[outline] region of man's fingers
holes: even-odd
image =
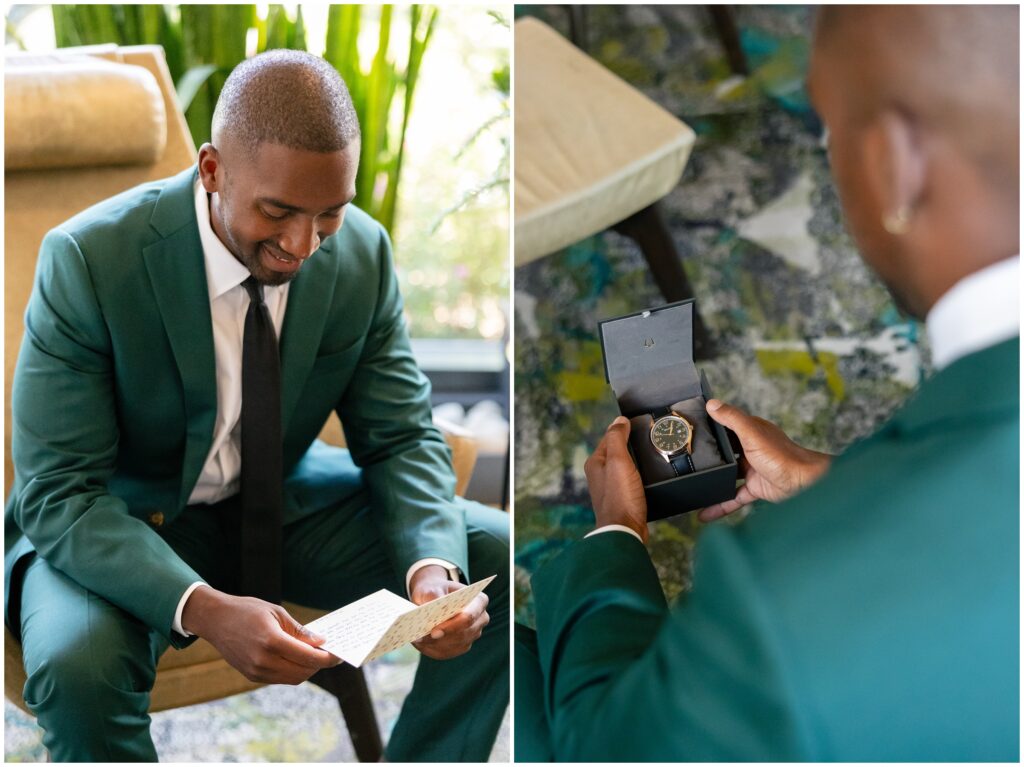
[[[475,619],[486,610],[489,603],[489,596],[485,593],[481,591],[461,612],[461,614],[468,615]]]
[[[478,639],[483,629],[490,621],[489,615],[485,610],[478,615],[474,616],[470,616],[464,613],[460,614],[459,618],[463,618],[466,620],[460,620],[459,624],[448,628],[443,636],[455,639],[462,642],[472,642]],[[429,639],[434,639],[433,631]]]
[[[609,426],[602,441],[606,446],[606,459],[628,457],[627,445],[630,432],[630,423],[628,419],[623,416],[618,416]]]
[[[441,639],[448,635],[464,632],[480,620],[481,615],[485,615],[489,599],[485,592],[476,596],[466,607],[454,616],[434,627],[429,634],[417,641],[425,642]]]
[[[740,508],[742,504],[738,504],[735,500],[729,500],[705,508],[700,511],[698,516],[701,522],[707,523],[721,518]]]
[[[425,587],[419,589],[413,593],[411,599],[415,604],[420,605],[428,603],[444,596],[449,592],[443,588],[435,587]]]
[[[433,628],[426,638],[437,640],[449,635],[456,634],[465,631],[474,621],[478,617],[477,614],[473,614],[463,611]]]
[[[728,404],[717,399],[710,399],[706,406],[708,414],[717,422],[735,432],[742,442],[755,434],[759,427],[759,420],[752,417],[740,408]]]
[[[295,637],[308,644],[314,647],[318,647],[326,641],[326,638],[319,634],[303,626],[300,625],[296,628]]]
[[[598,468],[603,467],[606,459],[607,445],[607,438],[603,437],[596,448],[584,464],[584,471],[589,481],[593,472]]]
[[[302,641],[311,646],[315,647],[323,644],[326,638],[307,628],[301,624],[296,620],[282,607],[274,605],[274,612],[283,631],[288,634]]]
[[[478,640],[490,620],[489,615],[485,610],[468,624],[462,627],[457,631],[451,631],[439,640],[428,636],[412,642],[413,646],[423,654],[436,659],[443,659],[455,657],[470,650],[474,642]]]
[[[308,668],[317,669],[330,667],[336,665],[340,662],[338,658],[323,650],[315,648],[283,631],[267,641],[267,649],[283,659]]]
[[[630,430],[630,420],[621,415],[616,417],[606,429],[606,434],[604,439],[606,440],[610,437],[623,443],[627,440]]]
[[[486,594],[482,593],[474,598],[469,604],[453,617],[436,626],[433,631],[441,630],[446,633],[462,630],[470,625],[486,610],[489,600]]]
[[[489,623],[489,614],[485,611],[475,618],[475,619],[469,628],[469,631],[474,640],[479,637],[483,630]]]
[[[464,631],[468,626],[472,624],[473,617],[465,612],[460,612],[451,618],[434,627],[428,635],[424,639],[440,640],[446,636]]]
[[[603,465],[607,457],[609,445],[618,440],[628,439],[629,429],[629,421],[623,416],[617,416],[606,429],[606,433],[600,441],[597,447],[588,460],[586,464],[594,464]],[[589,468],[585,464],[585,471]]]
[[[252,677],[253,681],[268,683],[297,685],[309,679],[313,671],[308,667],[280,657],[276,657],[264,664],[258,664],[253,671]]]
[[[751,490],[749,483],[747,483],[740,487],[735,498],[736,502],[740,504],[740,506],[747,505],[759,499]]]

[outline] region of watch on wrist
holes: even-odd
[[[653,420],[650,431],[651,442],[655,449],[672,468],[678,477],[695,471],[691,456],[692,448],[693,426],[685,417],[667,408],[652,413]]]

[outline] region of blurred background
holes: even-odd
[[[516,16],[539,18],[634,89],[692,128],[697,135],[679,182],[657,203],[672,247],[679,255],[709,337],[697,349],[697,366],[706,372],[713,394],[779,424],[792,438],[813,449],[837,452],[869,433],[899,405],[930,368],[919,326],[898,313],[884,288],[863,265],[844,227],[822,140],[822,125],[809,105],[804,87],[814,9],[808,6],[629,5],[573,7],[516,5]],[[610,229],[521,264],[519,202],[517,198],[515,293],[515,570],[518,620],[533,625],[530,573],[594,527],[583,464],[619,410],[605,378],[596,322],[667,302],[636,239]],[[653,524],[649,547],[668,599],[676,600],[689,587],[690,553],[702,526],[691,513]],[[521,110],[531,94],[520,89],[519,33],[516,29],[516,110]],[[617,137],[626,146],[644,126],[628,124]],[[516,160],[523,145],[517,123]],[[742,512],[720,524],[741,522]],[[616,186],[626,196],[629,184]]]
[[[435,414],[468,431],[478,445],[477,461],[466,496],[498,506],[507,505],[509,384],[508,333],[509,92],[510,6],[351,5],[253,4],[227,5],[4,5],[7,51],[43,52],[75,46],[156,44],[163,47],[179,104],[196,147],[208,140],[211,114],[226,76],[245,57],[273,48],[297,48],[323,56],[345,77],[360,117],[363,134],[356,204],[378,219],[391,234],[415,355],[433,383]],[[335,698],[307,683],[298,688],[271,687],[212,703],[155,714],[153,734],[162,761],[343,761],[355,759]],[[368,666],[367,677],[385,740],[411,681],[418,653],[406,648]],[[5,760],[40,761],[45,757],[34,722],[5,700]],[[507,723],[492,759],[508,761]]]

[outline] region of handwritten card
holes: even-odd
[[[323,649],[356,667],[429,634],[433,628],[454,616],[469,604],[494,579],[494,575],[420,606],[385,589],[380,590],[309,623],[306,627],[326,638]]]

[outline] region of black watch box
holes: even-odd
[[[703,405],[712,395],[705,374],[697,369],[693,357],[693,332],[694,298],[598,322],[606,377],[614,391],[620,412],[631,420],[630,452],[643,478],[650,522],[709,506],[735,497],[738,466],[728,430],[709,417]],[[696,446],[692,455],[694,471],[678,476],[650,444],[649,430],[651,421],[674,404],[694,424],[694,441],[703,440],[699,453]]]

